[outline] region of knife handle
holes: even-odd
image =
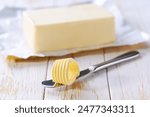
[[[97,72],[98,71],[109,67],[123,62],[128,61],[132,59],[136,58],[140,56],[140,53],[137,51],[130,51],[132,52],[128,52],[117,57],[113,59],[106,61],[105,62],[93,65],[90,67],[88,68],[93,72]]]

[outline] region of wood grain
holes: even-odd
[[[44,90],[42,86],[41,85],[41,81],[45,79],[46,78],[47,68],[47,64],[48,60],[44,62],[24,62],[14,63],[8,64],[4,59],[0,58],[0,99],[43,99]]]

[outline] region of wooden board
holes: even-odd
[[[28,62],[10,63],[8,64],[4,59],[0,58],[0,99],[43,99],[44,89],[41,85],[41,81],[45,79],[46,77],[47,66],[48,60],[47,61],[39,62]]]
[[[79,64],[81,70],[86,68],[94,64],[108,60],[130,50],[139,50],[141,53],[141,58],[137,59],[114,66],[105,70],[103,70],[92,75],[83,80],[83,78],[71,86],[66,86],[58,88],[52,89],[46,89],[41,86],[41,81],[47,79],[51,79],[51,68],[54,60],[59,58],[46,58],[38,60],[34,59],[27,61],[21,61],[14,63],[8,64],[2,56],[0,56],[0,99],[38,99],[53,100],[58,99],[69,100],[69,99],[73,100],[82,99],[80,100],[89,99],[97,99],[101,100],[106,99],[150,99],[150,42],[146,44],[141,44],[133,46],[115,48],[111,48],[75,54],[65,57],[73,57]],[[128,22],[135,28],[146,31],[150,34],[150,14],[147,12],[150,11],[150,0],[143,0],[142,2],[139,0],[133,0],[129,2],[125,0],[114,0],[118,5]]]

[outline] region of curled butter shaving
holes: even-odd
[[[53,63],[52,70],[52,78],[54,82],[66,85],[69,85],[73,83],[79,75],[80,73],[79,67],[77,62],[73,59],[71,58],[66,58],[68,59],[63,59],[57,60]]]

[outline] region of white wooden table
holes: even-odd
[[[8,64],[5,59],[1,55],[0,60],[0,99],[38,99],[42,100],[63,99],[98,99],[102,100],[104,99],[108,100],[113,99],[150,99],[150,43],[145,44],[141,44],[133,46],[114,48],[103,49],[94,51],[78,53],[79,54],[73,54],[66,57],[72,57],[76,59],[79,64],[81,69],[83,69],[93,64],[105,61],[114,57],[122,53],[132,50],[139,50],[141,53],[141,57],[133,61],[123,63],[101,71],[92,75],[84,80],[80,80],[71,86],[67,86],[59,88],[50,89],[46,89],[42,87],[41,82],[43,80],[51,78],[50,70],[53,62],[56,58],[34,58],[24,61],[19,61],[15,63]],[[132,26],[138,28],[147,32],[150,34],[150,1],[148,0],[134,0],[130,1],[122,0],[115,0],[127,20]]]

